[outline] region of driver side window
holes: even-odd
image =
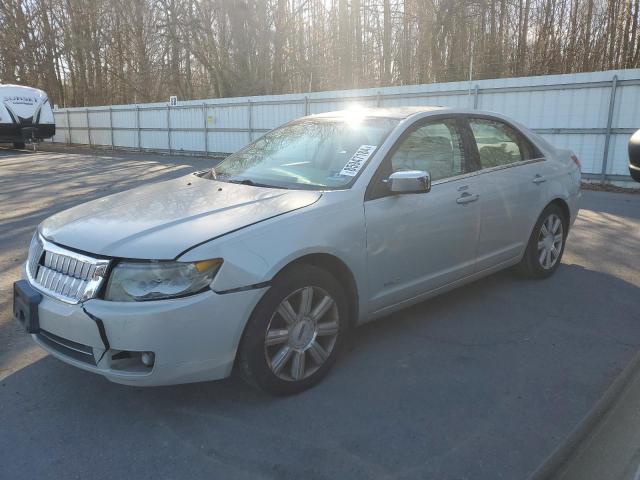
[[[392,172],[404,170],[417,170],[429,172],[433,181],[459,175],[464,173],[464,162],[462,137],[459,131],[455,120],[443,120],[429,123],[415,129],[406,137],[401,142],[391,157]]]

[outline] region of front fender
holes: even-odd
[[[293,261],[310,254],[329,254],[341,260],[352,272],[361,299],[366,299],[367,284],[365,228],[362,199],[356,199],[346,191],[327,193],[317,204],[260,223],[232,233],[197,247],[180,257],[180,261],[195,261],[213,258],[223,258],[223,265],[210,286],[215,292],[223,292],[261,285],[272,280],[276,274]]]

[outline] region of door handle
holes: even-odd
[[[461,196],[457,198],[456,203],[461,204],[466,204],[474,202],[478,200],[480,195],[476,194],[471,194],[467,192],[464,192]]]
[[[546,181],[546,178],[538,174],[537,173],[532,181],[536,184],[540,184]]]

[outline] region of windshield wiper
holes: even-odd
[[[270,188],[285,189],[289,188],[267,184],[256,182],[252,180],[247,178],[248,179],[227,179],[221,180],[231,183],[246,185],[250,186]]]
[[[241,180],[229,180],[230,182],[240,184],[254,186],[260,186],[257,184],[257,183],[250,179],[243,179]],[[259,185],[261,186],[265,186],[263,185]]]

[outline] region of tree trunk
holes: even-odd
[[[391,42],[391,15],[390,0],[383,0],[383,44],[382,59],[383,71],[381,84],[385,86],[389,85],[391,81],[391,69],[392,59]]]

